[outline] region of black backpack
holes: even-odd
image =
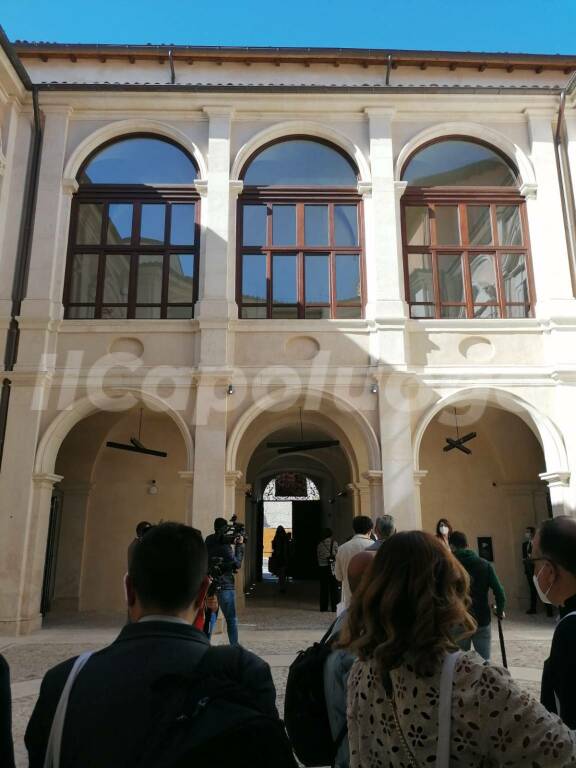
[[[134,764],[135,768],[227,768],[298,768],[282,722],[279,718],[264,714],[254,708],[250,696],[238,682],[218,675],[219,662],[225,653],[228,660],[233,653],[240,658],[241,648],[210,648],[201,662],[199,669],[190,676],[177,675],[164,677],[154,685],[153,696],[152,727],[140,753]]]
[[[347,732],[345,726],[336,740],[333,739],[329,722],[324,686],[324,667],[326,660],[332,651],[329,641],[335,621],[320,642],[299,653],[290,667],[286,688],[284,718],[291,744],[298,759],[306,766],[322,766],[333,765],[336,754]]]

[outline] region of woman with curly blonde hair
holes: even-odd
[[[431,764],[438,768],[521,768],[563,768],[576,765],[576,734],[514,683],[505,670],[485,663],[474,653],[459,653],[455,640],[472,633],[477,625],[467,611],[469,582],[467,572],[439,540],[430,534],[417,531],[399,533],[383,543],[353,599],[341,642],[359,657],[349,674],[347,710],[351,768],[423,768]]]

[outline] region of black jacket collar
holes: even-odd
[[[130,623],[124,626],[114,643],[138,639],[153,637],[173,638],[192,641],[204,645],[209,646],[209,640],[204,633],[189,624],[159,621],[151,621],[139,623]]]

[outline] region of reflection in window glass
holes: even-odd
[[[497,206],[496,211],[498,235],[498,240],[500,245],[511,246],[522,245],[522,235],[520,214],[518,205],[512,205],[510,206]]]
[[[336,150],[322,143],[310,140],[295,139],[280,142],[267,147],[253,159],[244,175],[244,185],[272,186],[317,186],[321,185],[340,186],[357,186],[357,175],[350,162]]]
[[[96,154],[88,163],[79,176],[79,184],[127,184],[131,185],[142,184],[150,185],[167,184],[192,184],[196,177],[196,170],[191,160],[179,147],[165,140],[149,137],[133,137],[119,140],[107,146]]]
[[[72,265],[70,295],[70,301],[74,303],[93,303],[96,299],[96,291],[98,268],[98,256],[94,254],[74,254]]]
[[[134,315],[136,319],[161,319],[161,307],[155,307],[137,306],[135,309],[135,315]]]
[[[335,311],[336,319],[358,319],[362,317],[362,310],[360,306],[337,306]]]
[[[95,306],[69,306],[67,312],[67,319],[95,319]]]
[[[510,318],[525,318],[529,316],[529,309],[528,305],[519,304],[517,305],[508,305],[506,308],[507,316]]]
[[[442,306],[440,312],[440,317],[446,319],[457,319],[466,317],[466,306]]]
[[[405,209],[406,230],[407,244],[412,246],[425,245],[429,245],[430,241],[429,214],[429,209],[425,206],[410,206]]]
[[[266,236],[267,208],[265,205],[243,205],[243,245],[261,246],[265,245],[267,241]]]
[[[438,257],[438,266],[440,286],[440,294],[443,302],[456,303],[465,302],[461,257],[459,254],[443,254]]]
[[[170,241],[172,245],[193,245],[195,241],[195,205],[193,204],[173,204],[171,207],[171,234]]]
[[[242,279],[242,303],[266,303],[267,293],[266,264],[266,256],[263,254],[256,254],[252,255],[244,255],[242,261],[243,266]]]
[[[133,208],[132,204],[110,204],[108,211],[107,244],[123,244],[131,242]]]
[[[498,301],[494,257],[489,254],[474,254],[469,257],[470,272],[472,287],[472,299],[474,303],[486,303]]]
[[[418,254],[410,253],[408,257],[410,300],[414,302],[429,302],[434,303],[434,296],[432,258],[431,254]]]
[[[102,319],[113,320],[121,320],[127,318],[128,308],[127,306],[103,306],[101,315]]]
[[[492,231],[490,211],[490,206],[482,206],[472,205],[467,208],[468,227],[469,243],[472,245],[488,245],[492,244]]]
[[[491,319],[500,318],[500,311],[499,307],[494,305],[482,306],[474,306],[474,318]]]
[[[267,311],[266,307],[243,307],[241,313],[241,317],[244,319],[266,319],[267,315]]]
[[[305,205],[305,243],[309,246],[323,246],[328,245],[329,240],[328,231],[328,205]]]
[[[161,204],[143,204],[141,208],[141,220],[140,245],[153,245],[164,244],[165,238],[165,206]]]
[[[125,254],[107,254],[105,262],[105,272],[103,296],[104,303],[114,303],[123,304],[128,302],[130,266],[130,256]]]
[[[85,245],[94,244],[99,244],[101,239],[103,208],[103,204],[86,204],[78,205],[78,213],[76,239],[76,243]]]
[[[171,254],[169,262],[168,303],[192,303],[193,299],[194,269],[194,254]]]
[[[306,303],[330,303],[329,259],[328,255],[315,255],[307,254],[305,257],[305,299]]]
[[[190,319],[192,316],[192,306],[168,306],[166,310],[166,315],[167,319]]]
[[[296,306],[288,306],[281,304],[277,304],[272,306],[272,319],[298,319],[298,310]]]
[[[329,306],[307,306],[305,309],[305,313],[304,315],[306,319],[330,319],[330,313],[331,311]]]
[[[296,210],[294,205],[273,205],[273,245],[293,245],[296,241]]]
[[[163,256],[155,254],[146,254],[139,257],[137,279],[137,303],[160,303],[162,295]]]
[[[354,246],[358,245],[358,221],[357,206],[353,205],[334,205],[334,231],[335,245],[340,246]]]
[[[522,303],[528,303],[528,284],[525,260],[524,254],[503,254],[501,257],[501,267],[503,279],[505,299],[507,303],[517,302]]]
[[[273,260],[273,303],[278,304],[295,304],[297,301],[297,282],[296,265],[297,263],[295,255],[274,255]]]
[[[436,230],[436,243],[444,245],[460,245],[459,223],[458,206],[436,206],[435,210]]]
[[[361,292],[360,285],[359,256],[355,254],[345,255],[338,254],[335,258],[336,260],[336,300],[338,304],[345,303],[360,303]]]
[[[434,305],[420,305],[416,304],[411,306],[411,317],[416,319],[435,318],[435,309]]]
[[[429,145],[416,153],[409,162],[403,173],[403,180],[414,186],[478,186],[482,187],[517,186],[516,175],[503,158],[493,150],[483,145],[471,141],[461,140],[443,140]]]

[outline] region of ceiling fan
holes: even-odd
[[[454,409],[454,413],[457,439],[447,437],[446,440],[447,445],[443,447],[443,451],[447,452],[451,450],[456,449],[468,455],[472,455],[472,451],[466,446],[463,444],[477,437],[477,432],[472,432],[460,437],[459,433],[457,413],[456,409]]]
[[[338,440],[304,440],[302,417],[302,408],[300,408],[300,440],[278,441],[273,441],[267,442],[267,448],[272,448],[277,449],[277,454],[282,455],[292,453],[304,450],[313,450],[336,447],[340,444]]]
[[[129,443],[120,443],[112,441],[107,441],[106,446],[115,449],[135,452],[141,454],[155,456],[164,458],[168,456],[167,452],[150,449],[145,447],[141,441],[142,423],[142,418],[143,416],[142,409],[140,409],[140,416],[139,423],[138,438],[131,436]]]

